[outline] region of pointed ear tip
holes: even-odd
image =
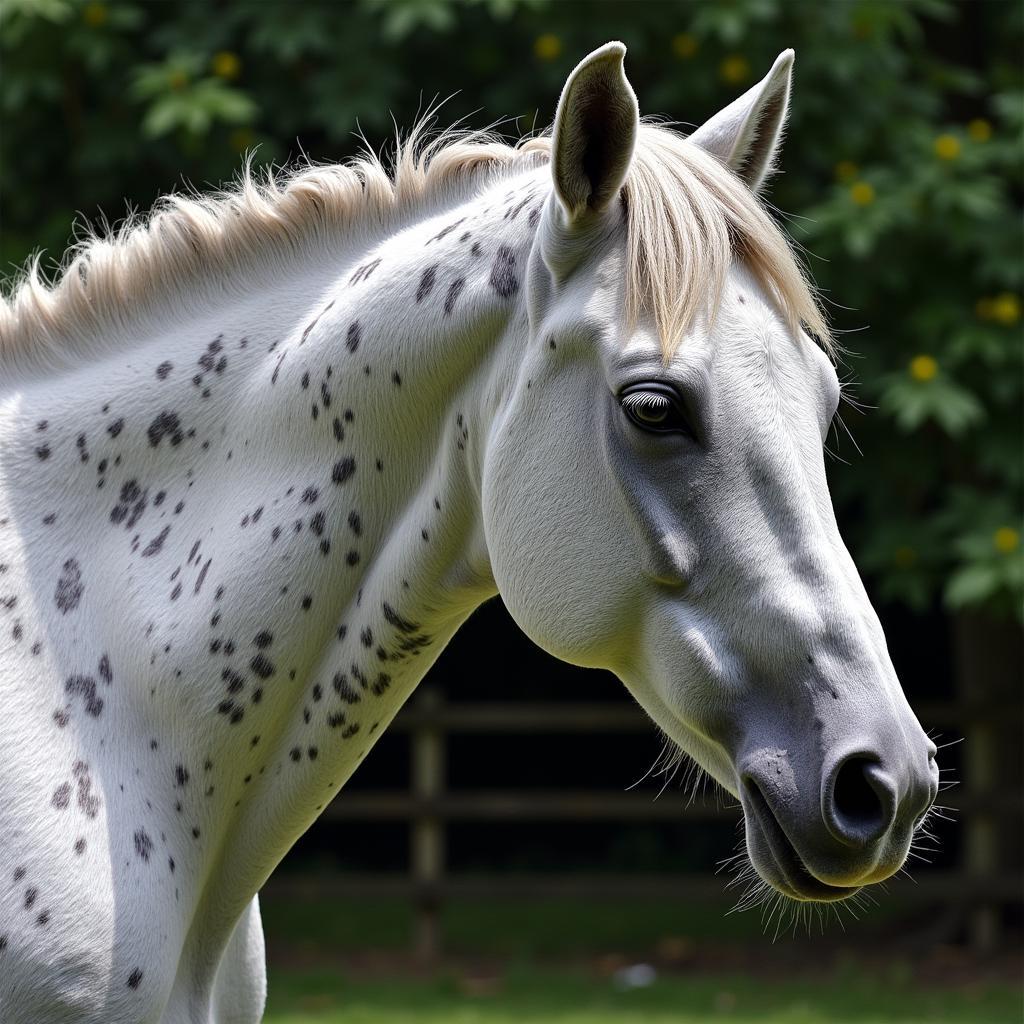
[[[795,61],[795,50],[792,48],[788,48],[779,54],[773,66],[773,70],[780,70],[784,68],[791,69]]]
[[[616,59],[621,62],[624,58],[627,51],[625,44],[617,40],[612,40],[593,50],[581,63],[585,64],[599,60]]]

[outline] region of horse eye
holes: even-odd
[[[682,411],[680,399],[673,389],[661,384],[652,382],[628,386],[620,395],[620,403],[623,411],[633,424],[648,432],[657,433],[682,433],[693,435]]]

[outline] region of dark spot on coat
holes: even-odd
[[[138,829],[134,834],[134,845],[137,856],[147,863],[150,858],[154,845],[152,839],[144,829]]]
[[[172,528],[168,525],[163,528],[159,534],[148,543],[141,553],[142,557],[150,557],[158,553],[162,548]]]
[[[335,692],[341,700],[350,705],[358,703],[361,698],[361,694],[349,682],[346,674],[340,672],[335,674],[332,682],[332,686]]]
[[[118,501],[112,509],[109,516],[111,523],[118,525],[123,523],[127,529],[133,528],[146,510],[148,491],[140,487],[136,479],[130,479],[122,485]]]
[[[355,460],[351,457],[346,457],[337,461],[334,466],[332,472],[332,479],[334,483],[339,485],[344,483],[350,479],[355,471]]]
[[[419,625],[403,617],[396,612],[390,604],[382,602],[382,610],[386,621],[400,632],[407,634],[416,632],[420,628]]]
[[[416,302],[418,303],[428,296],[434,287],[437,270],[437,265],[432,265],[423,270],[416,294]]]
[[[167,377],[173,368],[172,362],[164,361],[157,366],[156,371],[156,375],[158,379],[163,380]]]
[[[44,444],[36,447],[34,452],[39,460],[43,461],[49,458],[51,451],[48,445]]]
[[[276,669],[273,663],[262,653],[258,653],[250,660],[250,667],[254,673],[262,679],[266,679],[270,677],[275,673]]]
[[[348,280],[350,284],[358,283],[369,278],[382,261],[378,258],[357,268]]]
[[[138,988],[141,982],[143,975],[141,968],[136,967],[131,972],[127,980],[127,987],[134,990]]]
[[[108,425],[107,431],[112,438],[116,438],[122,432],[125,422],[123,418],[117,418]]]
[[[197,578],[194,588],[194,593],[198,594],[202,587],[213,559],[211,558],[205,562]]]
[[[96,680],[91,676],[75,674],[66,679],[64,689],[66,694],[70,697],[83,697],[86,713],[93,717],[98,717],[101,713],[105,702],[96,696]]]
[[[51,801],[53,807],[57,809],[66,809],[70,803],[72,788],[70,783],[65,782],[60,785],[54,790]]]
[[[516,257],[512,249],[507,246],[499,246],[491,268],[489,283],[501,298],[508,298],[517,293],[519,289],[519,283],[515,274]]]
[[[449,287],[445,298],[443,310],[446,316],[451,315],[465,284],[464,278],[460,277],[454,280]]]
[[[169,438],[171,445],[176,446],[180,444],[183,438],[179,417],[176,413],[165,410],[156,416],[147,428],[147,432],[150,445],[154,447],[158,446],[165,436]]]
[[[350,353],[354,353],[358,349],[361,339],[361,327],[359,321],[354,321],[348,326],[346,341],[346,348]]]
[[[467,219],[463,217],[448,225],[435,235],[428,239],[426,244],[431,244],[432,242],[441,240],[460,226]]]
[[[236,694],[241,691],[244,685],[244,679],[235,671],[229,668],[225,668],[222,672],[222,679],[227,681],[227,691],[231,694]]]
[[[72,558],[63,563],[62,570],[57,582],[54,599],[57,608],[64,614],[74,610],[79,606],[84,589],[81,570],[79,564],[76,559]]]

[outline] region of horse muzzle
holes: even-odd
[[[833,901],[847,898],[864,886],[884,880],[903,866],[914,832],[935,800],[939,784],[934,745],[921,732],[913,754],[906,748],[899,755],[882,753],[882,744],[861,743],[826,756],[816,771],[803,771],[785,749],[760,748],[749,751],[739,764],[739,794],[744,813],[748,855],[760,876],[778,890],[795,899],[807,901]]]

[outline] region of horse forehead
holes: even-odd
[[[713,353],[713,365],[716,384],[734,395],[774,393],[781,399],[795,401],[817,409],[827,388],[828,379],[835,376],[826,357],[800,332],[794,332],[756,284],[752,282],[726,287],[715,319],[710,346]]]

